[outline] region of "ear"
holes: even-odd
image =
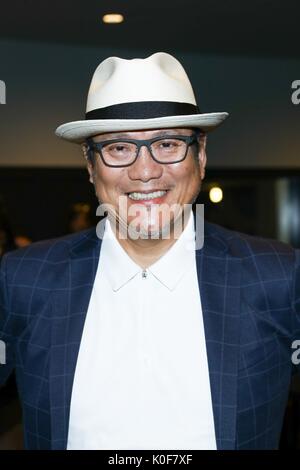
[[[203,180],[205,176],[206,160],[207,162],[206,152],[206,148],[207,138],[206,134],[205,134],[201,132],[198,136],[198,140],[199,146],[198,156],[200,168],[201,176],[201,180]]]
[[[87,144],[82,144],[82,149],[84,157],[87,163],[87,168],[89,175],[89,181],[93,184],[94,184],[93,173],[93,167],[90,161],[88,154],[88,148]]]

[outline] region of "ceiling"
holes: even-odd
[[[30,0],[11,0],[1,4],[0,27],[0,39],[32,40],[80,45],[141,49],[234,54],[262,56],[292,57],[299,58],[300,0],[294,0],[211,0],[207,1],[197,0],[102,0],[46,0],[42,1]],[[123,13],[126,22],[118,25],[106,25],[101,22],[102,15],[109,12]]]

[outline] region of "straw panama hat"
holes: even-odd
[[[190,127],[199,128],[206,132],[212,130],[221,124],[229,115],[225,112],[201,113],[197,105],[191,83],[181,63],[174,57],[168,53],[158,52],[144,59],[137,58],[129,60],[116,57],[109,57],[99,64],[93,75],[88,94],[85,120],[72,121],[61,125],[55,131],[57,136],[71,142],[82,143],[89,137],[102,133],[121,131],[147,130],[160,128],[183,127]]]

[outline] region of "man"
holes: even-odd
[[[190,208],[199,193],[206,166],[206,133],[219,125],[227,117],[227,113],[201,114],[196,104],[191,85],[182,65],[170,54],[158,53],[144,59],[124,60],[113,56],[101,63],[94,74],[88,96],[86,119],[61,125],[55,133],[62,138],[82,144],[90,177],[102,210],[108,214],[97,228],[53,240],[40,242],[7,255],[3,258],[1,280],[1,338],[6,343],[7,361],[0,369],[2,382],[15,367],[23,409],[25,444],[28,449],[262,449],[277,448],[294,364],[291,358],[293,341],[300,337],[300,317],[299,252],[284,244],[233,232],[209,223],[204,223],[204,244],[196,239],[202,228]]]

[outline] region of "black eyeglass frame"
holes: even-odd
[[[87,152],[91,158],[91,154],[88,152],[96,151],[100,156],[104,164],[109,167],[115,168],[126,167],[130,166],[135,163],[138,157],[140,150],[142,146],[146,146],[150,153],[150,154],[154,161],[161,164],[171,164],[178,163],[182,161],[186,158],[188,152],[189,146],[196,142],[197,142],[197,138],[201,131],[195,131],[192,135],[188,136],[180,135],[169,135],[157,136],[151,139],[127,139],[117,138],[119,139],[106,140],[102,142],[95,142],[90,138],[86,140],[87,146]],[[151,144],[158,141],[167,139],[177,139],[183,141],[187,144],[186,147],[186,151],[184,156],[178,160],[170,162],[162,162],[156,159],[153,154],[151,148]],[[107,163],[104,158],[102,152],[102,148],[106,145],[113,143],[119,143],[117,142],[128,143],[133,143],[137,146],[137,151],[136,156],[132,162],[128,164],[116,165],[112,165]]]

